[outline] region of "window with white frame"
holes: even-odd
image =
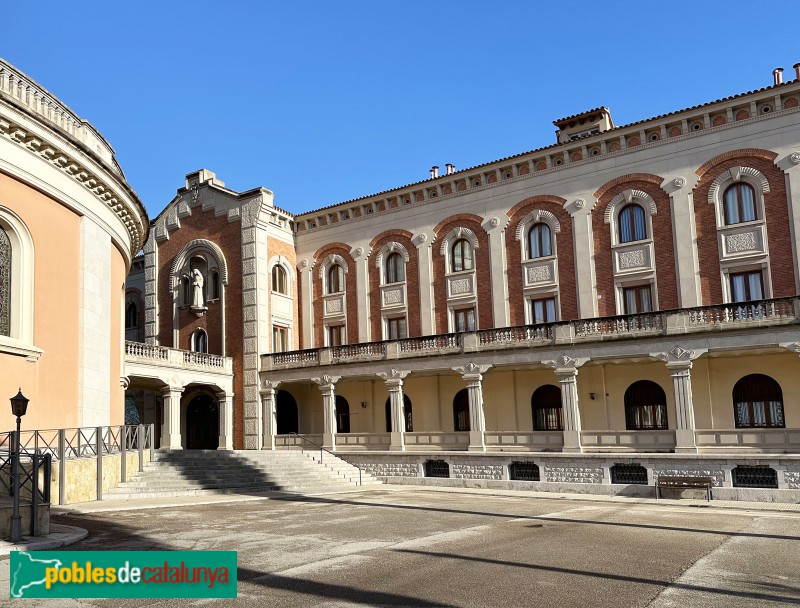
[[[405,280],[405,262],[402,255],[398,252],[392,252],[387,256],[385,264],[385,284],[390,284],[404,282]]]
[[[11,270],[13,258],[13,252],[10,239],[6,231],[0,227],[0,335],[5,336],[11,336],[11,295],[12,291],[11,278]]]
[[[275,264],[272,269],[271,278],[271,284],[272,292],[284,295],[288,295],[288,287],[287,274],[284,268],[279,264]]]
[[[759,220],[756,205],[755,190],[750,184],[743,182],[737,182],[727,187],[723,196],[723,212],[724,222],[726,226]]]
[[[37,359],[41,352],[32,345],[33,339],[34,246],[32,237],[23,221],[11,210],[0,206],[0,353],[8,349],[16,354],[23,354]]]
[[[764,294],[763,275],[761,270],[751,270],[749,271],[729,273],[730,289],[730,301],[734,303],[741,302],[746,302],[756,300],[760,300],[764,298]]]
[[[473,231],[465,227],[458,227],[450,231],[442,240],[440,251],[444,257],[445,267],[445,285],[441,286],[446,292],[450,331],[472,331],[476,328],[478,303],[477,299],[476,254],[479,244],[478,238]],[[458,311],[472,310],[468,318]]]
[[[327,326],[327,346],[332,347],[343,345],[347,343],[346,334],[346,327],[343,323],[342,325],[331,325]]]
[[[543,222],[537,222],[531,226],[528,232],[528,259],[534,259],[553,255],[552,238],[552,232],[550,226]]]
[[[473,249],[471,243],[466,239],[461,238],[455,241],[452,247],[451,254],[451,272],[460,272],[474,269]]]
[[[407,306],[407,278],[406,267],[410,258],[406,248],[398,242],[388,242],[376,253],[375,265],[379,274],[380,290],[379,300],[383,319],[383,339],[398,339],[398,337],[407,337],[406,317],[408,313]],[[402,329],[398,326],[402,318]]]
[[[284,326],[277,325],[273,325],[272,348],[272,352],[286,352],[289,348],[289,328]]]
[[[644,240],[648,237],[645,210],[638,204],[632,203],[623,207],[620,211],[618,217],[618,242],[621,244]]]
[[[467,332],[476,330],[476,319],[475,308],[462,308],[453,310],[452,314],[453,318],[453,328],[454,332]]]
[[[345,283],[344,270],[341,265],[334,263],[329,266],[327,272],[327,294],[333,294],[340,293],[345,290]]]
[[[393,340],[408,338],[406,317],[402,317],[390,317],[385,320],[386,332],[386,339]]]
[[[530,324],[552,323],[557,321],[557,309],[555,297],[547,297],[543,298],[531,298],[529,302]]]
[[[554,214],[545,210],[537,209],[532,211],[517,224],[516,237],[521,247],[523,296],[525,303],[525,324],[533,324],[557,321],[559,316],[558,303],[558,263],[556,257],[556,243],[557,235],[560,231],[560,222]]]
[[[202,329],[197,329],[191,334],[190,341],[190,349],[192,352],[203,353],[208,353],[208,337],[206,332]]]
[[[623,314],[631,314],[644,313],[653,311],[653,301],[651,288],[651,284],[646,284],[627,287],[622,288],[623,310]]]

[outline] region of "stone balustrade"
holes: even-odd
[[[126,357],[126,363],[135,363],[190,370],[209,371],[229,375],[233,373],[232,358],[213,354],[193,352],[184,350],[143,343],[126,341],[125,347]]]
[[[574,344],[615,339],[677,335],[752,327],[777,326],[800,322],[800,298],[792,297],[759,301],[590,319],[584,319],[547,324],[500,328],[469,332],[418,337],[394,341],[363,343],[330,348],[310,349],[262,355],[262,370],[276,370],[355,362],[393,360],[423,356],[493,351],[515,348]]]

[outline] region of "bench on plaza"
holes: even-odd
[[[660,498],[660,490],[664,488],[671,489],[705,489],[707,494],[707,500],[711,501],[711,490],[715,478],[707,476],[658,476],[655,484],[656,488],[656,499]]]

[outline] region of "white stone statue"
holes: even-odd
[[[198,269],[194,269],[192,272],[193,287],[192,308],[204,308],[204,296],[203,292],[204,280],[202,275]]]

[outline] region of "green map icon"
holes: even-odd
[[[56,559],[39,559],[35,558],[25,551],[15,551],[17,559],[11,559],[10,586],[10,597],[15,598],[21,598],[25,597],[25,590],[31,587],[45,584],[45,574],[47,568],[61,568],[62,562]]]

